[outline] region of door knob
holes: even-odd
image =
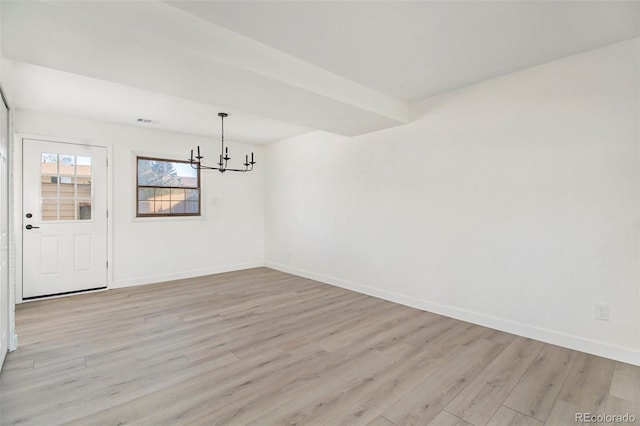
[[[28,230],[35,229],[39,229],[39,227],[33,226],[31,224],[27,224],[29,225],[26,225],[26,229]]]

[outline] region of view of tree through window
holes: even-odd
[[[198,170],[194,170],[187,161],[180,161],[141,157],[137,157],[137,217],[162,216],[200,216],[200,178]]]

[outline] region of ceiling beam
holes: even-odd
[[[356,135],[406,123],[409,119],[409,106],[405,103],[375,91],[248,38],[206,21],[168,4],[153,2],[2,2],[2,38],[4,55],[10,59],[209,104],[218,105],[251,114],[345,135]]]

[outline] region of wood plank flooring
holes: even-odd
[[[576,412],[635,415],[640,424],[640,368],[447,318],[265,268],[22,304],[16,309],[20,349],[9,354],[0,377],[0,425],[114,425],[121,424],[150,425],[420,425],[573,425]]]

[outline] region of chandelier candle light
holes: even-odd
[[[194,159],[194,152],[191,148],[190,164],[193,169],[202,170],[202,169],[209,170],[218,170],[221,174],[226,171],[243,172],[247,172],[252,171],[255,163],[253,151],[251,154],[251,158],[249,162],[249,155],[245,155],[245,164],[244,162],[245,169],[239,169],[229,168],[227,165],[230,158],[228,154],[228,147],[225,147],[224,142],[224,118],[228,116],[228,113],[221,112],[217,114],[221,119],[221,152],[217,166],[207,166],[201,163],[203,158],[200,152],[200,146],[197,146],[197,155]]]

